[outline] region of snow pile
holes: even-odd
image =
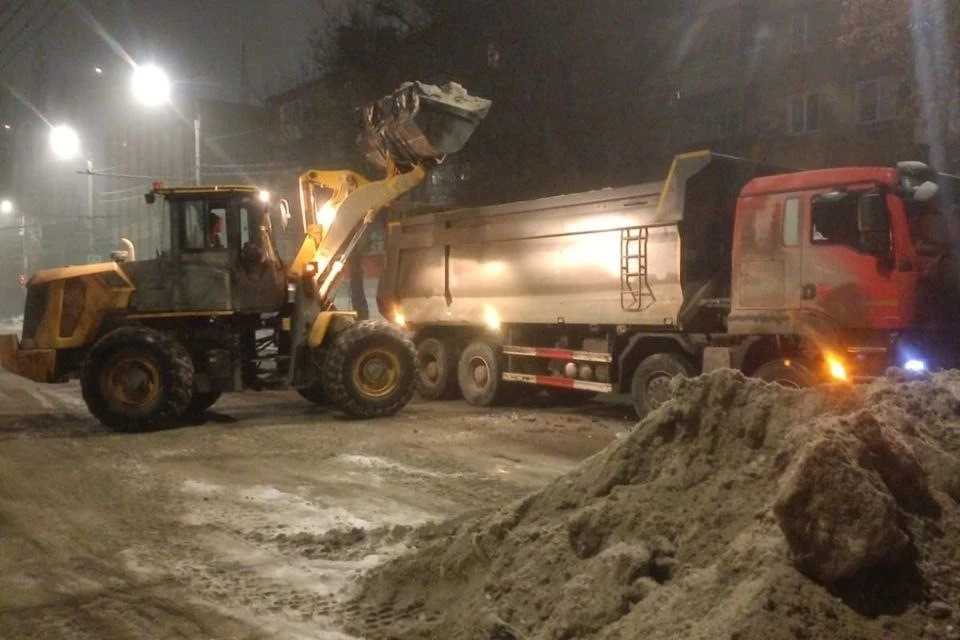
[[[924,380],[908,380],[895,372],[869,386],[791,391],[725,371],[692,380],[675,380],[676,399],[641,422],[635,430],[544,489],[494,513],[433,530],[420,538],[418,550],[370,573],[354,608],[415,612],[383,627],[357,615],[348,629],[365,637],[541,639],[604,638],[774,640],[782,638],[960,638],[956,607],[960,593],[958,507],[960,487],[960,373],[939,374]]]

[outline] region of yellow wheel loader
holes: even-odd
[[[300,178],[300,212],[306,237],[289,267],[281,262],[272,233],[271,215],[278,215],[286,225],[291,216],[286,201],[274,203],[251,185],[167,188],[157,183],[145,199],[161,208],[164,246],[153,259],[139,260],[130,252],[116,252],[111,263],[59,268],[39,272],[29,279],[22,336],[0,335],[0,363],[7,370],[38,382],[59,382],[79,377],[86,407],[105,425],[118,431],[141,431],[172,424],[208,409],[223,392],[271,388],[293,388],[311,402],[329,404],[356,418],[390,416],[407,404],[415,389],[417,361],[413,344],[393,325],[379,321],[357,321],[352,313],[337,311],[331,303],[346,263],[381,209],[420,183],[431,167],[463,146],[490,107],[489,101],[471,96],[455,83],[440,87],[413,82],[363,109],[364,131],[360,138],[370,157],[386,170],[386,177],[372,182],[351,171],[309,171]]]

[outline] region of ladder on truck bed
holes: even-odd
[[[641,311],[654,302],[656,298],[649,284],[647,266],[647,248],[649,233],[648,226],[621,228],[621,306],[624,311]]]

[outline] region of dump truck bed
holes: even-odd
[[[381,285],[381,313],[390,318],[399,313],[412,325],[481,323],[492,316],[504,323],[624,324],[655,327],[684,326],[698,314],[688,309],[728,299],[732,218],[739,189],[751,178],[764,172],[758,165],[706,152],[678,156],[665,181],[492,206],[457,210],[392,219],[389,227],[386,274]]]

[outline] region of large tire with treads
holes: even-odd
[[[218,391],[209,391],[207,392],[194,392],[188,405],[183,414],[185,417],[190,416],[198,416],[204,413],[218,401],[222,394]]]
[[[329,396],[323,385],[323,380],[315,380],[310,386],[297,389],[297,393],[306,400],[318,406],[326,406],[330,404]]]
[[[81,389],[83,398],[89,410],[102,423],[115,431],[134,432],[150,430],[174,424],[183,416],[192,399],[194,370],[189,353],[175,338],[151,328],[130,326],[117,329],[107,334],[95,343],[85,358],[81,373]]]
[[[350,325],[333,337],[323,365],[322,380],[329,402],[355,418],[375,418],[393,415],[408,403],[416,390],[417,370],[417,358],[413,343],[393,325],[380,320],[364,320]]]
[[[462,352],[458,364],[458,384],[464,399],[471,405],[483,407],[507,404],[516,398],[517,387],[503,380],[502,375],[505,369],[503,356],[500,347],[483,341],[470,343]]]
[[[695,373],[695,368],[687,356],[677,353],[667,352],[650,355],[639,363],[633,374],[631,388],[631,396],[635,411],[639,418],[643,418],[650,412],[658,408],[670,398],[670,382],[675,376],[692,377]]]
[[[429,400],[448,400],[456,398],[459,392],[458,381],[458,358],[455,346],[452,340],[437,338],[426,338],[417,344],[417,354],[419,362],[418,391],[422,398]]]

